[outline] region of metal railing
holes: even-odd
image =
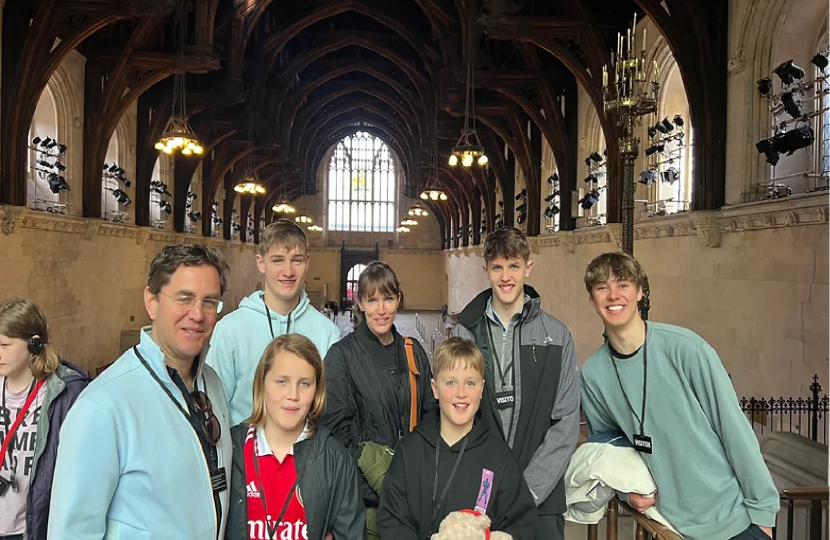
[[[805,398],[781,397],[758,398],[754,397],[742,397],[739,402],[742,409],[747,416],[751,424],[763,434],[765,430],[776,431],[786,431],[799,434],[827,445],[827,421],[820,421],[827,418],[829,401],[827,394],[820,395],[822,388],[817,373],[813,378],[810,388],[811,396]]]

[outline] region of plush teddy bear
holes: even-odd
[[[450,513],[441,523],[438,533],[432,535],[431,540],[512,540],[512,535],[502,532],[490,531],[490,520],[487,516],[472,510],[463,510]]]

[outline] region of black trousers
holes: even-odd
[[[732,538],[731,540],[770,540],[769,536],[756,525],[753,524],[745,530]]]
[[[554,514],[552,515],[538,515],[534,531],[534,540],[564,540],[564,529],[565,523],[564,516],[560,514]]]

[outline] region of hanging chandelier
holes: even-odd
[[[410,229],[408,227],[404,226],[399,226],[396,230],[397,233],[409,233],[410,231]]]
[[[307,229],[308,231],[317,232],[322,232],[323,228],[317,225],[310,225]]]
[[[443,190],[429,189],[421,192],[420,197],[422,200],[443,201],[449,200],[446,194]]]
[[[468,34],[466,92],[464,127],[459,138],[455,144],[449,157],[448,164],[455,167],[460,160],[463,167],[471,167],[475,161],[481,166],[486,166],[489,160],[477,134],[475,124],[475,96],[472,90],[474,78],[472,62],[472,26],[468,18]]]
[[[401,227],[402,226],[406,226],[407,227],[412,226],[416,226],[418,225],[418,221],[413,219],[405,219],[400,222]]]
[[[295,222],[305,224],[309,224],[313,223],[313,219],[310,217],[306,215],[301,215],[296,217],[295,218]]]
[[[419,203],[415,203],[412,208],[408,211],[408,215],[411,216],[425,217],[429,215],[426,210],[421,207]]]
[[[273,211],[277,213],[290,214],[296,213],[296,208],[291,205],[287,198],[283,195],[279,203],[275,204],[272,208]]]
[[[266,189],[261,183],[258,175],[254,167],[254,143],[253,120],[253,115],[249,113],[248,138],[248,152],[246,156],[246,166],[241,181],[233,188],[237,193],[257,195],[266,193]]]
[[[178,149],[183,156],[201,155],[204,150],[195,132],[189,124],[186,109],[185,75],[184,60],[184,42],[186,18],[184,2],[182,6],[181,21],[179,31],[179,49],[177,55],[177,68],[174,77],[174,90],[171,116],[154,148],[167,154],[171,154]]]

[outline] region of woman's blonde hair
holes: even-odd
[[[274,339],[265,350],[260,360],[254,375],[253,384],[253,403],[252,414],[246,423],[259,427],[264,426],[267,415],[265,387],[265,379],[267,374],[273,366],[276,356],[282,352],[287,352],[295,355],[303,359],[315,369],[316,389],[307,419],[312,436],[316,432],[318,420],[324,410],[326,389],[324,364],[317,348],[311,340],[300,334],[293,333],[282,335]]]
[[[27,347],[30,354],[30,370],[36,379],[44,379],[57,370],[60,360],[57,350],[49,341],[48,327],[45,315],[39,306],[29,299],[16,298],[3,301],[0,305],[0,334],[15,339],[22,339],[28,342]]]

